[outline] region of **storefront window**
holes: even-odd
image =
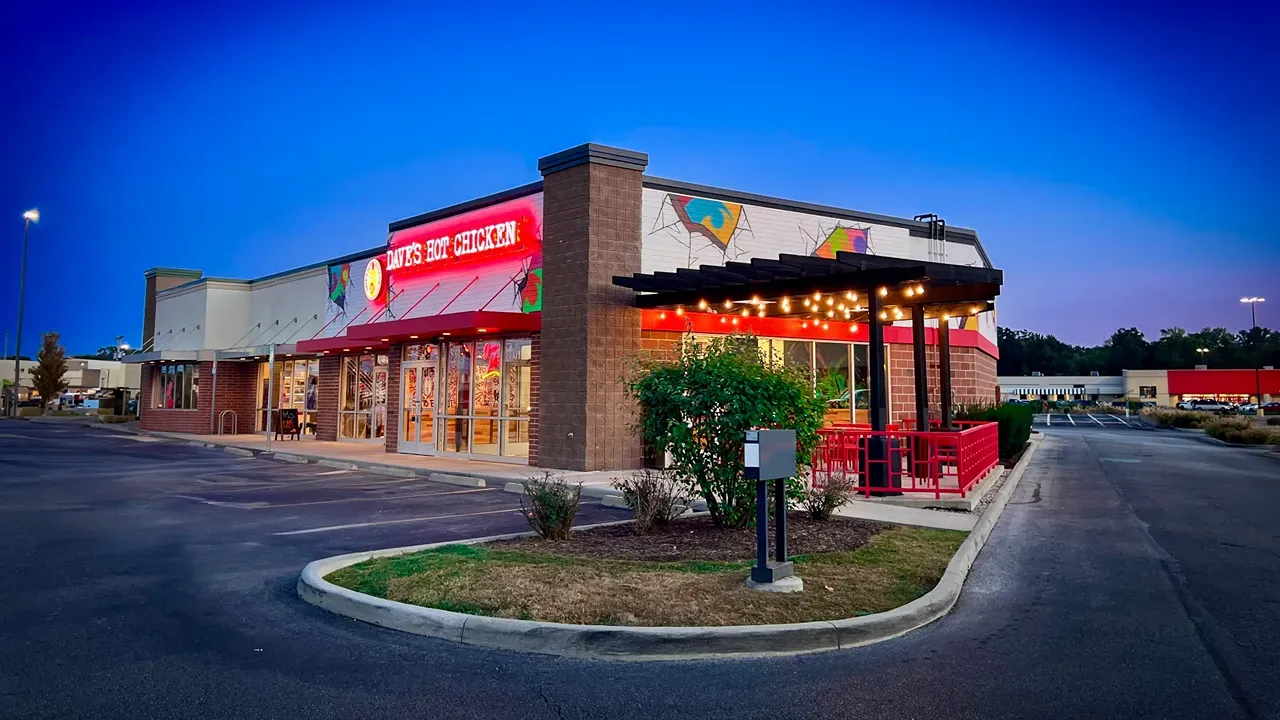
[[[260,432],[266,429],[269,393],[275,390],[270,407],[276,414],[277,420],[272,423],[273,428],[278,424],[279,409],[295,409],[299,411],[299,420],[304,434],[315,435],[315,416],[318,387],[319,361],[314,359],[300,360],[288,360],[276,359],[274,378],[269,378],[271,363],[260,363],[259,368],[259,381],[257,427]]]
[[[476,454],[494,455],[498,454],[500,436],[498,419],[500,402],[502,351],[502,342],[498,340],[486,340],[475,343],[474,380],[475,386],[472,452]]]
[[[815,366],[814,375],[816,393],[826,401],[825,423],[852,422],[851,409],[850,345],[844,343],[815,343]]]
[[[362,354],[343,357],[343,370],[340,386],[339,437],[343,439],[362,440],[375,440],[383,438],[386,425],[388,378],[388,359],[386,355]]]
[[[197,364],[168,364],[156,366],[153,372],[153,404],[155,408],[162,409],[195,410],[198,406],[199,369]]]
[[[506,383],[502,425],[503,442],[502,455],[515,457],[527,457],[529,446],[529,419],[531,412],[531,340],[527,338],[505,340],[504,358]]]

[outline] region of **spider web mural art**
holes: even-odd
[[[350,263],[339,265],[329,266],[328,291],[328,300],[339,309],[339,314],[345,315],[345,306],[347,295],[347,291],[350,285]]]
[[[813,234],[800,225],[799,230],[806,240],[812,256],[834,259],[838,252],[848,252],[864,254],[873,254],[869,237],[870,228],[862,228],[851,225],[845,225],[837,222],[833,228],[826,229],[819,223],[817,234]]]
[[[686,266],[692,268],[705,250],[713,250],[719,253],[722,261],[737,260],[748,253],[740,248],[737,241],[743,233],[753,235],[744,207],[740,204],[676,194],[667,194],[663,200],[660,212],[649,235],[666,234],[686,249]]]
[[[543,273],[541,251],[529,255],[522,263],[521,269],[512,279],[512,286],[514,290],[514,303],[522,313],[541,312],[543,297]],[[541,249],[542,239],[542,232],[541,217],[533,229],[533,235],[537,247]]]

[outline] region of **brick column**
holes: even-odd
[[[323,355],[320,360],[317,398],[316,421],[317,425],[316,440],[333,441],[337,440],[338,422],[339,388],[342,360],[340,355]]]
[[[539,439],[540,389],[541,339],[539,334],[533,334],[531,338],[530,381],[530,404],[528,464],[533,468],[539,465]]]
[[[645,154],[588,143],[541,159],[538,166],[544,177],[543,230],[544,301],[541,317],[538,440],[538,466],[577,470],[637,468],[641,463],[641,443],[631,428],[635,410],[621,383],[628,359],[641,350],[640,316],[631,291],[612,285],[612,277],[640,272],[642,176],[648,158]]]
[[[238,434],[254,433],[256,427],[259,363],[252,361],[220,360],[217,367],[217,385],[212,417],[212,428],[208,431],[216,434],[219,416],[226,410],[235,412],[235,426]],[[231,417],[227,416],[225,426],[226,432],[230,435],[232,426]],[[210,376],[210,387],[214,383]],[[209,363],[211,372],[213,363]]]
[[[392,344],[387,351],[388,365],[387,411],[385,442],[385,452],[390,453],[398,453],[398,444],[401,414],[401,379],[402,345]]]

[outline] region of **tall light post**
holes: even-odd
[[[25,272],[27,253],[29,230],[31,224],[38,221],[40,216],[38,210],[33,208],[23,213],[24,223],[24,231],[21,257],[18,308],[18,316],[15,341],[14,370],[14,379],[12,401],[10,405],[10,412],[12,416],[17,416],[17,406],[20,378],[20,354],[25,284]]]
[[[1260,417],[1264,415],[1261,390],[1260,375],[1261,359],[1257,356],[1256,346],[1254,350],[1255,362],[1255,370],[1256,414]],[[1256,314],[1256,305],[1265,301],[1264,297],[1253,296],[1240,298],[1240,302],[1249,304],[1251,308],[1251,331],[1257,331]]]

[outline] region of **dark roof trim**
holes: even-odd
[[[198,278],[202,276],[202,271],[198,270],[158,267],[154,267],[144,271],[144,277],[148,278],[156,276],[175,277],[185,277]]]
[[[394,232],[502,202],[534,194],[542,191],[542,181],[540,180],[528,184],[411,217],[389,223],[387,232]]]
[[[929,237],[929,224],[910,219],[815,204],[650,176],[643,176],[643,187],[660,190],[803,213],[904,228],[914,237]],[[945,241],[974,246],[987,268],[993,267],[975,231],[971,229],[948,226],[946,231]]]
[[[538,169],[544,176],[550,174],[588,163],[600,164],[643,172],[648,163],[648,155],[645,153],[591,143],[587,143],[541,158],[538,163]]]

